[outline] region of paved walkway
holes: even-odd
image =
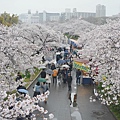
[[[68,98],[68,92],[67,83],[66,85],[62,84],[61,86],[51,84],[50,92],[51,92],[49,97],[48,100],[47,104],[41,103],[41,107],[42,106],[48,110],[49,112],[54,114],[55,116],[56,117],[52,120],[116,120],[113,116],[109,111],[105,105],[101,105],[99,101],[92,103],[89,102],[89,98],[93,93],[93,86],[88,85],[84,85],[76,86],[75,81],[75,71],[72,71],[73,80],[72,85],[72,98],[75,93],[77,93],[77,106],[75,107],[72,106],[74,105],[70,105],[70,102]],[[36,80],[30,88],[29,87],[29,92],[32,97],[33,94],[33,87],[36,82]],[[42,120],[38,115],[37,120]]]

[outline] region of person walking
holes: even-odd
[[[46,61],[43,55],[42,59],[42,63],[44,63]]]
[[[46,78],[46,74],[45,69],[43,69],[40,75],[41,75],[41,78]]]
[[[56,69],[54,62],[53,64],[52,62],[51,69],[52,70]]]
[[[71,61],[69,65],[70,67],[69,66],[70,74],[72,72],[73,64]]]
[[[53,78],[53,84],[56,83],[57,83],[57,78],[58,70],[54,69],[53,72],[52,76]]]
[[[43,90],[43,95],[48,89],[48,84],[47,86],[46,82],[43,82],[42,86],[41,87]]]
[[[63,68],[62,72],[63,80],[64,85],[65,84],[68,76],[68,72],[67,68]]]
[[[43,95],[45,95],[45,93],[48,89],[48,86],[46,82],[43,82],[43,85],[41,87],[43,90]],[[47,103],[47,99],[46,97],[44,103],[45,101],[45,105]]]
[[[80,85],[81,72],[79,69],[76,71],[76,84]]]
[[[68,73],[68,74],[67,80],[68,86],[68,91],[71,91],[72,77],[70,73]]]
[[[36,96],[41,94],[40,91],[40,83],[38,81],[34,87],[34,92],[33,97],[37,97]]]
[[[58,78],[58,83],[59,85],[63,82],[61,82],[62,78],[62,73],[60,67],[58,70],[58,76],[57,74]]]
[[[72,53],[73,52],[72,48],[72,44],[70,44],[70,52]]]
[[[45,79],[47,80],[46,82],[48,85],[50,89],[51,79],[51,74],[47,74]]]
[[[22,77],[20,73],[20,72],[17,73],[16,82],[21,79],[22,79]]]

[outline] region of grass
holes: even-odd
[[[120,98],[118,98],[119,104],[118,105],[112,104],[109,106],[108,107],[109,109],[113,114],[116,118],[118,120],[120,120]],[[97,90],[102,94],[104,95],[104,93],[101,93],[101,91],[103,88],[102,87],[102,83],[99,83],[98,87],[97,85]],[[108,87],[110,87],[109,85]]]
[[[117,120],[120,120],[120,104],[118,105],[111,105],[109,108],[112,113],[113,113]]]
[[[25,78],[24,80],[26,89],[30,84],[37,76],[40,72],[41,70],[36,69],[35,74],[31,75],[31,77],[29,78]]]

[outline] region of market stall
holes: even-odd
[[[83,77],[82,80],[82,84],[85,84],[83,85],[88,84],[92,84],[92,78],[89,77],[90,67],[86,64],[90,62],[88,60],[80,59],[73,59],[73,68],[80,69],[82,72]]]

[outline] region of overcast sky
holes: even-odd
[[[19,14],[23,13],[27,13],[28,9],[30,9],[32,13],[37,12],[35,11],[43,12],[41,11],[46,10],[48,12],[64,12],[65,10],[65,8],[69,8],[74,9],[72,8],[77,8],[77,11],[82,12],[95,12],[96,10],[96,5],[98,4],[102,4],[106,6],[106,12],[107,16],[108,16],[120,13],[120,0],[0,0],[0,13],[3,13],[5,11],[9,13],[14,13],[19,15]]]

